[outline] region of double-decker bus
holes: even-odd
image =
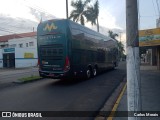
[[[90,77],[95,76],[96,76],[99,71],[105,70],[111,68],[113,68],[117,66],[118,49],[117,48],[117,41],[109,37],[103,35],[90,29],[72,21],[67,19],[52,19],[54,20],[50,20],[42,22],[38,25],[37,30],[37,42],[38,48],[39,68],[39,72],[40,76],[44,77],[57,78],[65,78],[82,75],[89,79]]]

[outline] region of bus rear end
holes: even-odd
[[[39,24],[37,30],[37,37],[38,49],[39,67],[39,72],[40,76],[44,77],[57,78],[62,78],[67,76],[65,75],[68,75],[70,67],[70,63],[68,55],[67,37],[66,32],[67,31],[66,22],[68,21],[64,20],[49,20],[51,21],[46,21]]]

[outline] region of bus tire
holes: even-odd
[[[88,67],[86,71],[86,79],[90,79],[91,77],[91,69]]]
[[[93,69],[93,74],[92,72],[94,78],[97,74],[97,69],[96,65]]]

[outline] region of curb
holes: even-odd
[[[24,81],[20,81],[20,80],[13,81],[13,83],[20,84],[28,83],[36,81],[37,81],[45,78],[37,78],[37,79],[26,81],[28,80]]]
[[[118,104],[116,103],[118,98],[119,98],[120,95],[122,91],[126,84],[126,76],[117,88],[116,88],[109,98],[104,105],[100,110],[98,115],[97,116],[94,120],[107,120],[110,114],[107,113],[111,113],[114,107],[114,105]]]

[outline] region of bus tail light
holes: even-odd
[[[37,65],[39,69],[39,71],[41,71],[40,60],[38,58],[38,62]]]
[[[70,63],[68,55],[65,60],[64,71],[68,71],[70,68]]]

